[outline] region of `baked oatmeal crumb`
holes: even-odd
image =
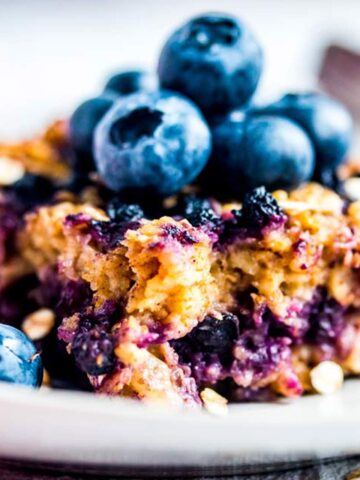
[[[205,388],[205,389],[201,391],[200,396],[203,402],[204,406],[209,413],[219,416],[223,416],[228,414],[228,401],[214,390],[209,388]]]
[[[38,340],[44,337],[50,333],[55,324],[55,315],[53,311],[49,309],[45,308],[40,308],[40,309],[26,316],[22,324],[22,329],[25,334],[32,340]]]

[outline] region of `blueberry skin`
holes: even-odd
[[[213,189],[219,194],[229,198],[241,198],[244,192],[263,185],[270,191],[279,188],[291,189],[310,179],[314,170],[314,152],[310,140],[302,129],[291,121],[284,118],[273,116],[252,117],[236,112],[228,117],[213,130],[213,154],[204,175],[204,179],[209,182]]]
[[[160,91],[153,93],[137,93],[121,98],[106,115],[95,130],[94,155],[99,174],[109,188],[117,192],[141,191],[158,196],[164,196],[175,193],[195,178],[204,167],[208,160],[211,148],[211,137],[209,129],[200,112],[192,102],[173,92]]]
[[[35,355],[37,352],[35,347],[28,337],[18,330],[8,325],[0,324],[0,381],[11,383],[21,384],[36,387],[41,385],[43,372],[41,359],[39,355]]]
[[[24,209],[30,209],[36,206],[50,201],[56,191],[56,187],[52,181],[48,178],[43,176],[28,173],[11,186],[11,191]]]
[[[250,100],[257,86],[263,68],[263,52],[256,39],[248,27],[235,17],[224,14],[209,14],[194,18],[173,33],[164,46],[161,53],[158,66],[158,73],[161,86],[182,93],[190,98],[208,115],[220,112],[225,112],[245,104]]]
[[[346,156],[351,144],[353,132],[353,122],[350,114],[343,105],[334,99],[322,94],[316,93],[291,93],[284,96],[279,100],[263,109],[264,114],[271,114],[282,115],[292,120],[300,125],[307,133],[311,139],[315,148],[317,167],[319,169],[334,169],[342,163]]]
[[[130,71],[126,71],[116,74],[109,79],[105,86],[104,92],[112,92],[120,96],[131,94],[139,91],[152,92],[156,91],[158,88],[158,79],[153,73],[140,70],[134,70]]]
[[[93,98],[87,100],[77,107],[70,119],[69,124],[70,141],[75,150],[81,155],[87,154],[91,156],[92,152],[93,136],[95,128],[101,119],[112,106],[116,98],[115,94],[107,93],[100,96]]]

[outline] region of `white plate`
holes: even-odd
[[[229,414],[224,417],[215,417],[203,412],[174,412],[159,406],[150,407],[131,400],[102,398],[87,393],[65,392],[47,390],[35,391],[5,384],[0,386],[0,457],[29,459],[38,461],[111,466],[137,465],[197,466],[256,464],[275,461],[285,462],[307,458],[360,453],[360,380],[348,380],[342,392],[327,397],[309,396],[297,400],[280,402],[276,404],[240,404],[231,406]]]

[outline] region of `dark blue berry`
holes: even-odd
[[[315,148],[317,167],[318,170],[327,169],[333,169],[340,165],[346,157],[352,140],[353,128],[352,118],[344,106],[336,100],[322,94],[314,93],[299,93],[297,94],[288,94],[284,96],[279,100],[263,109],[264,114],[275,114],[284,116],[298,123],[307,133],[311,139]]]
[[[78,194],[85,188],[92,184],[91,178],[89,176],[89,171],[94,169],[92,157],[85,156],[77,156],[76,163],[73,167],[73,174],[68,181],[61,186],[66,190]]]
[[[304,312],[308,319],[308,323],[309,327],[305,336],[306,341],[320,345],[335,345],[337,339],[344,329],[346,325],[345,308],[334,299],[329,296],[325,289],[319,289],[314,296],[313,300],[309,304]]]
[[[181,92],[193,100],[202,110],[208,114],[227,111],[233,108],[243,105],[248,102],[255,90],[261,74],[263,63],[262,51],[256,39],[248,27],[235,17],[224,14],[208,14],[191,20],[173,33],[164,46],[159,60],[158,71],[161,87]]]
[[[206,226],[211,227],[209,228],[218,227],[220,224],[221,220],[219,216],[214,210],[211,205],[210,201],[208,199],[200,198],[190,195],[188,195],[182,199],[182,203],[181,208],[183,216],[195,227]]]
[[[252,191],[246,193],[244,197],[241,210],[235,211],[234,213],[237,218],[239,224],[245,227],[250,228],[262,229],[268,226],[285,222],[286,217],[283,211],[273,196],[262,186]]]
[[[114,93],[118,95],[126,95],[140,91],[151,92],[158,90],[158,81],[157,76],[150,72],[137,70],[132,71],[127,71],[121,72],[111,77],[108,81],[105,86],[105,92],[109,91]]]
[[[90,375],[101,375],[107,373],[112,370],[116,363],[116,359],[114,354],[115,340],[111,333],[111,329],[115,323],[121,319],[123,314],[121,302],[115,302],[108,299],[100,308],[93,310],[89,308],[79,314],[79,324],[73,339],[64,337],[64,332],[61,326],[58,332],[59,338],[67,342],[71,342],[71,349],[77,366],[83,371]]]
[[[35,387],[40,385],[42,381],[42,364],[41,359],[32,342],[19,330],[7,325],[0,324],[0,381],[26,385]]]
[[[22,208],[29,209],[41,204],[48,202],[54,194],[56,190],[54,183],[49,178],[39,175],[38,175],[28,173],[12,185],[11,191],[15,196]]]
[[[56,309],[56,313],[62,318],[70,316],[78,312],[83,310],[91,304],[92,297],[93,293],[88,283],[83,280],[68,280],[60,283],[55,276],[55,281],[46,277],[46,283],[42,285],[42,291],[46,293],[50,283],[50,292],[46,295],[56,299],[55,307]],[[54,286],[56,288],[56,285],[58,290],[54,291]],[[53,287],[51,285],[51,281],[53,283]]]
[[[117,103],[98,125],[95,135],[95,160],[100,175],[108,187],[117,192],[141,191],[163,196],[175,193],[197,176],[206,164],[210,152],[211,142],[210,132],[199,110],[189,101],[176,94],[162,91],[150,94],[136,93],[122,98]]]
[[[220,320],[209,315],[201,322],[187,335],[181,339],[174,341],[173,344],[180,356],[182,361],[186,362],[191,362],[196,358],[198,353],[205,354],[216,355],[222,362],[229,363],[232,357],[232,349],[239,335],[239,323],[238,318],[234,315],[225,313]]]
[[[238,376],[243,376],[246,383],[246,375],[251,374],[253,380],[257,381],[268,376],[272,371],[276,371],[281,363],[288,363],[290,359],[290,350],[291,338],[284,336],[277,336],[272,334],[269,329],[269,325],[264,323],[256,328],[246,330],[241,333],[236,343],[236,347],[235,352],[240,351],[241,355],[235,355],[236,360],[233,365],[233,371]]]
[[[129,222],[107,221],[95,220],[83,214],[75,214],[67,216],[65,222],[67,226],[77,228],[83,233],[89,234],[92,244],[102,252],[106,252],[115,248],[116,248],[123,239],[125,234],[128,229],[137,229],[140,223],[136,221]]]
[[[72,344],[72,350],[77,366],[88,374],[91,375],[101,375],[109,372],[113,367],[115,362],[114,349],[114,344],[110,334],[99,329],[94,328],[89,331],[85,330],[77,333]]]
[[[201,351],[206,351],[212,353],[218,353],[225,354],[231,351],[231,348],[237,338],[239,330],[238,321],[237,317],[231,314],[226,314],[220,319],[209,316],[194,329],[190,334],[192,343],[193,341]]]
[[[111,220],[118,222],[126,222],[124,223],[132,222],[140,220],[144,217],[144,213],[142,209],[139,205],[135,204],[128,204],[124,203],[119,199],[115,197],[107,204],[106,211],[109,216]]]
[[[333,190],[342,196],[346,196],[344,188],[344,182],[340,178],[337,173],[336,169],[330,168],[319,168],[321,169],[316,169],[314,179],[315,180],[331,190]]]
[[[214,193],[228,197],[239,198],[248,190],[263,185],[269,190],[281,188],[294,188],[311,178],[314,170],[314,154],[312,145],[304,130],[290,120],[274,116],[251,117],[238,113],[229,116],[213,129],[213,154],[204,173],[203,181],[210,185]]]
[[[85,101],[75,110],[70,119],[69,124],[70,141],[77,155],[77,163],[85,162],[87,164],[91,164],[92,158],[93,136],[95,128],[99,122],[114,103],[116,96],[110,93],[106,93],[102,95]],[[80,165],[76,165],[76,167],[81,167]]]

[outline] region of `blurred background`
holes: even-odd
[[[257,93],[258,101],[271,98],[285,91],[310,89],[317,85],[319,72],[325,50],[331,44],[338,44],[360,52],[360,0],[128,0],[0,0],[0,139],[7,140],[36,133],[48,122],[59,117],[66,117],[81,100],[98,92],[109,75],[125,67],[142,67],[155,69],[160,48],[170,32],[193,14],[208,11],[226,11],[236,14],[249,23],[263,45],[266,61],[264,74]],[[342,89],[342,59],[333,76],[338,90],[349,90],[348,85]],[[344,75],[351,79],[354,70],[351,66]]]

